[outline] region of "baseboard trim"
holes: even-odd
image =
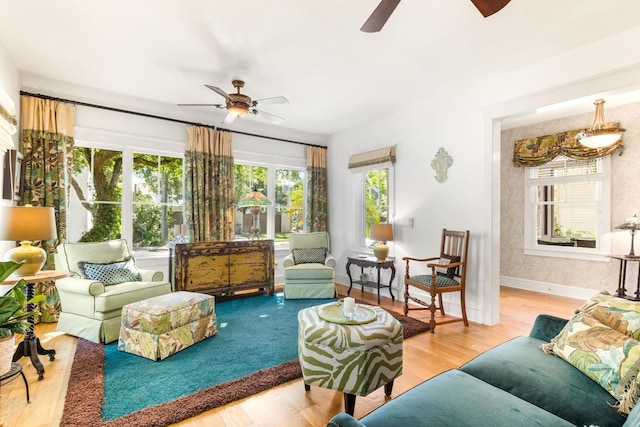
[[[580,288],[557,284],[510,277],[501,276],[501,286],[504,286],[519,289],[560,296],[584,300],[588,300],[599,291],[590,289]]]

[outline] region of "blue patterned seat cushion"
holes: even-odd
[[[445,275],[438,273],[436,275],[436,287],[442,287],[457,286],[460,284],[456,280]],[[431,286],[431,277],[430,273],[429,275],[420,275],[410,276],[410,280],[417,282],[427,287]]]
[[[84,278],[99,281],[106,285],[110,285],[135,281],[141,281],[141,277],[136,267],[133,259],[130,257],[124,260],[107,263],[94,263],[83,261],[78,262],[78,267]]]
[[[315,263],[319,263],[323,264],[325,262],[327,250],[326,248],[301,248],[299,249],[293,249],[292,252],[295,265],[296,264]]]

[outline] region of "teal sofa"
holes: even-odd
[[[344,412],[332,418],[327,427],[361,427],[480,426],[503,427],[525,426],[640,427],[640,404],[636,405],[626,419],[610,406],[616,403],[615,399],[597,383],[561,358],[544,353],[540,347],[558,334],[568,320],[541,314],[536,320],[529,336],[518,337],[485,352],[458,369],[452,369],[420,384],[383,405],[358,421]]]

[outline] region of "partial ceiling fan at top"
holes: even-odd
[[[242,117],[248,114],[258,115],[276,124],[280,124],[284,122],[284,118],[268,113],[257,108],[262,105],[279,104],[286,104],[290,102],[283,96],[252,100],[250,97],[240,93],[240,89],[244,87],[244,81],[240,80],[233,80],[231,84],[237,89],[237,93],[226,93],[221,89],[215,86],[205,84],[206,87],[225,98],[225,104],[177,104],[180,106],[211,106],[221,109],[225,109],[229,112],[222,121],[223,124],[229,124],[233,122],[238,118]]]
[[[361,28],[361,31],[370,33],[380,31],[387,21],[401,0],[382,0],[374,11]],[[508,4],[510,0],[470,0],[485,18],[494,14],[499,11]]]

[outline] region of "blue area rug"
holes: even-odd
[[[280,293],[273,296],[261,295],[218,302],[215,308],[218,325],[218,334],[177,353],[162,361],[155,361],[118,351],[116,343],[102,345],[79,339],[69,381],[61,426],[163,426],[178,422],[208,410],[235,401],[302,376],[297,356],[297,314],[299,310],[331,301],[331,299],[287,300]],[[405,338],[428,330],[428,324],[396,313],[391,313],[403,323]]]
[[[113,419],[150,406],[166,402],[210,386],[239,378],[259,370],[272,367],[297,358],[297,312],[304,308],[325,303],[333,300],[285,300],[280,293],[273,297],[262,295],[216,303],[215,309],[218,325],[218,334],[160,361],[154,361],[119,351],[115,342],[105,346],[105,368],[103,416],[105,420]]]

